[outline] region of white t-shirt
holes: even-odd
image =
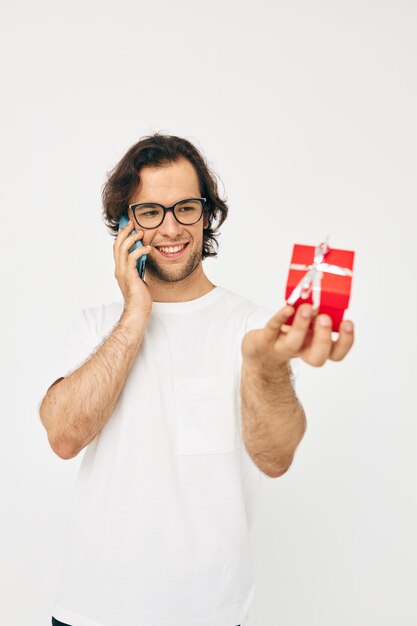
[[[263,327],[276,311],[256,304],[224,288],[217,287],[200,298],[180,303],[154,302],[141,346],[113,412],[103,429],[85,449],[72,494],[64,554],[52,613],[57,620],[76,626],[242,626],[254,596],[255,584],[249,532],[259,497],[262,474],[247,453],[242,439],[240,394],[241,342],[247,330]],[[79,367],[113,330],[123,313],[123,300],[83,309],[72,321],[57,378]]]

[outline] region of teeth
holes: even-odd
[[[159,247],[160,250],[167,253],[173,253],[181,250],[186,246],[184,245],[180,246],[170,247]]]

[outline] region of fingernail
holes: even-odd
[[[301,312],[301,316],[304,318],[309,318],[311,316],[311,312],[309,308],[303,308]]]
[[[352,332],[353,330],[353,325],[351,321],[345,321],[344,324],[344,329],[349,332]]]
[[[326,327],[327,327],[331,326],[332,322],[329,318],[325,317],[321,317],[319,322],[321,326]]]

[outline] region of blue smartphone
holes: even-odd
[[[147,258],[147,254],[142,254],[144,255],[140,256],[136,263],[137,270],[140,277],[143,280]],[[126,226],[128,224],[129,220],[128,216],[124,213],[119,220],[119,230]],[[129,250],[129,254],[130,253],[137,248],[143,246],[142,241],[138,239]],[[130,234],[137,232],[133,229]]]

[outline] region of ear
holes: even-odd
[[[209,227],[209,222],[208,211],[204,211],[203,216],[203,228],[206,229]]]

